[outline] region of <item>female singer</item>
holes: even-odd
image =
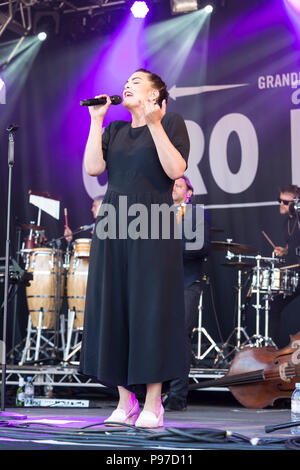
[[[174,180],[182,176],[186,168],[189,151],[189,139],[184,121],[180,115],[166,112],[168,94],[165,84],[159,76],[144,69],[139,69],[128,79],[123,92],[123,105],[131,114],[131,121],[113,121],[102,131],[103,121],[111,103],[109,96],[103,94],[107,99],[106,105],[90,107],[91,123],[84,158],[85,169],[89,175],[98,176],[107,169],[108,175],[108,187],[97,220],[92,242],[86,300],[85,320],[80,363],[80,371],[84,374],[95,377],[101,383],[118,388],[119,400],[117,408],[104,423],[114,422],[132,424],[141,427],[158,427],[163,425],[164,410],[161,402],[162,384],[183,375],[185,367],[183,269],[182,264],[181,241],[172,234],[168,239],[161,237],[99,237],[99,228],[104,217],[105,206],[112,205],[119,221],[120,197],[126,195],[127,207],[140,203],[151,213],[152,204],[173,206],[172,193]],[[146,391],[143,411],[139,414],[139,405],[135,394],[141,384]]]

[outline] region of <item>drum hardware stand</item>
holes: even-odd
[[[264,341],[265,345],[270,346],[276,346],[271,337],[269,337],[269,316],[270,306],[269,302],[272,296],[268,294],[266,294],[265,297],[265,308],[264,306],[265,314],[265,332]]]
[[[242,280],[242,270],[238,268],[238,274],[237,297],[237,326],[233,330],[221,348],[223,361],[226,362],[228,358],[232,355],[233,352],[241,348],[241,346],[249,341],[249,336],[246,331],[242,324],[242,314],[244,307],[242,304],[242,291],[243,287]],[[236,256],[238,256],[238,262],[241,262],[242,256],[241,254],[235,255],[228,250],[227,253],[226,258],[230,260]],[[236,345],[230,345],[231,338],[235,335],[236,337]],[[224,357],[224,352],[229,346],[233,349]],[[242,343],[241,338],[243,333],[246,341]],[[219,354],[216,359],[217,363],[219,360]]]
[[[238,304],[237,313],[237,326],[234,330],[229,337],[230,338],[236,332],[237,343],[236,346],[239,349],[241,346],[241,334],[243,334],[247,342],[249,339],[249,337],[244,327],[242,327],[242,287],[243,289],[242,280],[242,271],[240,268],[238,271],[238,280],[237,293],[238,291],[237,300],[238,298],[237,306]],[[233,257],[231,252],[227,252],[227,258],[230,259]],[[238,253],[238,262],[242,262],[242,255]],[[229,340],[228,338],[227,343]]]
[[[266,345],[271,346],[275,346],[274,342],[268,335],[269,312],[270,308],[269,305],[269,301],[271,297],[271,292],[267,292],[264,298],[265,302],[264,308],[261,304],[261,289],[260,285],[261,277],[261,260],[267,261],[271,263],[273,269],[276,262],[282,261],[278,259],[274,259],[274,253],[271,258],[265,257],[264,258],[260,255],[254,256],[243,256],[243,258],[251,258],[256,260],[256,284],[254,293],[255,293],[256,304],[252,305],[256,311],[256,333],[244,344],[247,344],[258,347]],[[263,308],[265,311],[265,336],[260,334],[260,312]]]
[[[74,308],[68,310],[68,317],[67,338],[66,347],[64,353],[64,361],[67,362],[69,361],[71,357],[79,351],[81,347],[81,342],[78,341],[78,337],[79,333],[83,331],[83,328],[76,328],[74,331],[74,322],[76,313],[76,309]],[[71,346],[71,342],[72,336],[75,330],[75,335],[74,342],[73,346]],[[72,351],[70,354],[70,349],[72,349]]]
[[[219,355],[221,352],[220,348],[217,345],[217,344],[212,338],[207,331],[202,325],[203,315],[203,289],[201,289],[198,307],[199,314],[198,317],[198,327],[193,329],[193,330],[192,334],[197,333],[198,333],[197,351],[197,356],[196,354],[195,359],[200,360],[204,359],[207,355],[214,348]],[[209,341],[211,345],[207,348],[205,352],[201,354],[202,342],[202,334],[204,334]],[[201,281],[196,281],[199,282]]]

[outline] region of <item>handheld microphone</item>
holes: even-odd
[[[89,99],[81,101],[80,100],[80,105],[83,106],[93,106],[102,105],[106,104],[107,100],[107,98],[105,97],[101,97],[97,98]],[[114,96],[110,96],[111,103],[115,105],[121,104],[122,100],[121,96],[117,95],[112,95]]]

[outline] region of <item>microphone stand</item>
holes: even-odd
[[[8,180],[8,190],[7,213],[7,222],[6,245],[5,268],[4,300],[3,327],[0,358],[2,365],[1,399],[1,410],[0,417],[11,418],[26,419],[26,416],[18,414],[5,412],[6,400],[6,368],[7,364],[6,355],[7,328],[8,308],[9,286],[9,272],[10,250],[10,224],[11,202],[12,172],[14,164],[14,133],[18,130],[18,126],[14,125],[11,125],[6,129],[9,133],[8,156],[8,167],[9,171]]]
[[[73,236],[86,231],[93,229],[93,227],[96,225],[94,224],[89,224],[91,225],[86,225],[79,228],[74,231],[72,231],[72,235],[69,236]],[[47,246],[51,246],[56,243],[66,238],[66,236],[64,235],[54,239],[53,239],[46,243]]]
[[[14,353],[16,338],[16,321],[17,317],[18,297],[18,292],[19,286],[16,282],[15,289],[15,291],[13,301],[13,319],[12,338],[12,342],[10,359],[10,363],[14,365]],[[21,237],[21,231],[18,227],[17,232],[17,257],[16,261],[19,266],[20,263],[20,259]]]

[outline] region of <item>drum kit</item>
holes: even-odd
[[[237,337],[234,345],[234,349],[239,349],[246,346],[276,346],[269,334],[269,320],[270,302],[278,295],[288,296],[293,294],[297,288],[299,279],[298,274],[299,264],[288,266],[282,266],[285,260],[274,255],[274,250],[271,257],[265,257],[260,255],[256,249],[248,245],[234,243],[232,239],[228,239],[225,241],[211,241],[212,249],[226,252],[225,258],[229,261],[221,265],[225,267],[237,270],[237,322],[236,326],[220,349],[214,344],[217,353],[216,362],[225,358],[225,351],[227,351],[233,337]],[[247,279],[246,284],[250,282],[246,295],[246,303],[249,304],[253,298],[252,306],[256,313],[256,320],[255,333],[250,338],[242,321],[242,314],[245,308],[245,301],[243,304],[242,291],[245,286],[245,282],[243,282],[243,274],[247,274]],[[261,318],[263,313],[264,315],[264,329],[262,332],[261,323]],[[264,232],[262,233],[268,238]],[[275,248],[274,244],[271,245]]]
[[[296,291],[299,280],[299,271],[300,263],[284,267],[285,260],[274,255],[274,250],[271,257],[262,256],[255,247],[243,244],[235,243],[231,238],[224,241],[211,241],[211,248],[217,251],[226,252],[225,257],[227,261],[221,266],[237,271],[237,283],[236,287],[237,299],[235,327],[223,344],[219,346],[203,326],[203,289],[201,292],[198,307],[198,325],[193,331],[193,338],[197,335],[196,351],[193,356],[196,362],[204,359],[211,351],[215,350],[214,366],[228,365],[228,359],[235,351],[247,346],[259,347],[264,346],[276,346],[269,334],[269,318],[270,304],[277,295],[287,296],[291,295]],[[255,309],[255,333],[250,337],[247,332],[243,315],[249,306]],[[275,245],[265,232],[261,232],[274,249]],[[265,322],[262,329],[262,314]],[[243,298],[243,293],[246,287],[246,294]],[[212,231],[222,232],[222,229]],[[242,277],[246,274],[246,280]],[[208,278],[205,273],[204,279]]]

